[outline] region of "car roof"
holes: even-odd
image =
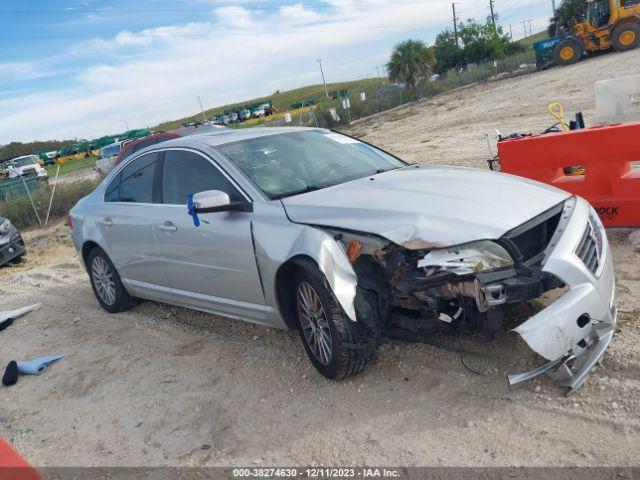
[[[213,147],[238,141],[284,133],[306,131],[317,131],[329,133],[329,130],[317,128],[297,127],[253,127],[251,128],[229,129],[217,129],[214,131],[196,134],[176,139],[170,140],[157,145],[164,147],[187,146],[194,143],[203,144]]]
[[[215,133],[221,130],[231,130],[227,127],[218,125],[191,125],[193,126],[184,127],[168,131],[170,133],[178,135],[182,137],[186,136],[190,136],[209,133]]]

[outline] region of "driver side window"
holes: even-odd
[[[211,162],[201,155],[196,153],[182,150],[165,150],[162,182],[163,204],[186,205],[188,200],[188,195],[209,190],[219,190],[228,194],[231,201],[244,201],[245,199],[242,195],[220,171]]]

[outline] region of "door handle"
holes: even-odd
[[[109,217],[105,217],[104,219],[100,221],[101,224],[107,227],[109,227],[113,225],[113,223],[112,221]]]
[[[160,231],[169,232],[173,232],[177,231],[177,227],[171,222],[167,221],[157,227]]]

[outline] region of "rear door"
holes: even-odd
[[[247,316],[246,310],[260,310],[264,300],[253,248],[251,225],[252,212],[219,212],[200,215],[201,224],[196,228],[187,210],[188,194],[209,190],[221,190],[228,194],[232,201],[243,201],[248,199],[217,166],[210,158],[194,150],[182,149],[170,149],[165,151],[162,178],[162,190],[163,204],[160,208],[163,213],[153,225],[160,256],[164,264],[170,285],[176,290],[175,294],[206,307],[231,315]]]
[[[138,284],[151,288],[168,285],[163,268],[157,260],[157,248],[152,227],[154,216],[157,212],[159,193],[160,157],[156,151],[141,156],[128,163],[111,182],[105,192],[105,202],[97,220],[111,259],[125,284]]]

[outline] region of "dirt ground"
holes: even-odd
[[[507,332],[488,345],[444,335],[409,344],[395,339],[381,346],[376,359],[362,375],[345,382],[328,382],[311,368],[297,335],[147,301],[126,313],[110,316],[98,306],[71,243],[67,229],[61,222],[45,230],[26,232],[29,254],[24,264],[0,269],[0,308],[5,309],[41,301],[42,309],[22,317],[0,335],[0,364],[58,353],[66,356],[39,377],[23,377],[0,395],[0,433],[35,466],[280,465],[576,466],[638,465],[640,393],[640,249],[628,241],[628,232],[610,232],[616,271],[619,328],[603,363],[580,390],[568,398],[546,377],[514,392],[506,389],[505,372],[519,369],[532,360],[528,348]],[[462,89],[389,112],[353,126],[356,133],[412,161],[469,165],[486,168],[485,132],[538,131],[552,123],[544,111],[549,101],[562,101],[567,112],[582,110],[587,119],[594,113],[593,82],[609,67],[616,75],[639,70],[640,52],[607,55],[574,66]],[[531,307],[523,305],[515,315],[526,316]],[[464,350],[464,361],[476,374],[462,365],[459,350]]]

